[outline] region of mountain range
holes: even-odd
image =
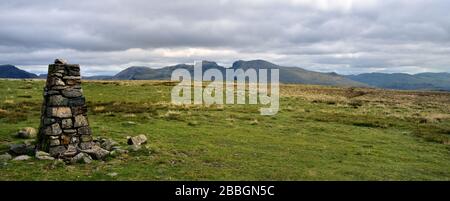
[[[262,60],[258,60],[246,61],[240,60],[233,63],[229,69],[241,69],[246,70],[250,68],[259,69],[279,69],[280,78],[280,83],[287,83],[310,84],[335,86],[358,87],[373,87],[389,89],[414,90],[433,90],[450,91],[450,73],[422,73],[413,75],[401,73],[388,74],[384,73],[368,73],[356,75],[341,75],[334,73],[321,73],[307,70],[297,67],[291,67],[281,66]],[[94,80],[170,80],[172,71],[176,69],[186,69],[193,75],[194,66],[186,64],[179,64],[156,69],[142,66],[136,66],[130,67],[120,72],[113,76],[101,76],[83,77],[83,79]],[[0,65],[0,78],[28,78],[45,79],[46,75],[36,75],[22,70],[12,65]],[[209,69],[217,69],[225,74],[226,67],[220,66],[216,62],[208,61],[203,61],[203,72]]]

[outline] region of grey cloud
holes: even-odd
[[[393,72],[450,71],[448,55],[450,43],[450,19],[448,13],[450,2],[443,0],[391,0],[381,1],[369,0],[317,1],[303,0],[269,1],[245,0],[221,0],[217,1],[203,0],[193,1],[189,0],[159,1],[133,0],[129,1],[109,0],[92,1],[84,0],[73,1],[65,0],[56,1],[44,0],[39,1],[5,0],[0,3],[0,62],[21,65],[31,70],[40,71],[55,57],[67,57],[70,61],[85,65],[87,74],[113,73],[130,65],[147,65],[153,67],[185,62],[191,62],[195,59],[206,59],[228,64],[237,59],[266,59],[283,65],[303,67],[312,70],[346,73],[378,71]]]

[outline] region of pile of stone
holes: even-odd
[[[33,155],[36,159],[43,160],[62,160],[71,164],[80,162],[89,163],[93,160],[102,160],[109,156],[115,156],[129,152],[127,150],[121,149],[117,142],[110,139],[100,138],[94,140],[92,134],[87,116],[87,110],[86,101],[81,86],[80,68],[78,64],[69,64],[64,60],[60,59],[56,59],[54,63],[49,65],[47,80],[44,90],[44,99],[41,114],[41,122],[36,145],[33,143],[14,145],[10,147],[9,153],[0,156],[1,160],[29,160]],[[133,137],[129,137],[126,142],[132,147],[131,150],[138,150],[142,144],[146,143],[147,139],[145,135],[141,135]],[[35,138],[37,132],[32,128],[28,127],[19,131],[16,135],[20,138]]]
[[[93,146],[89,149],[82,150],[72,157],[54,157],[50,154],[46,152],[37,150],[37,146],[34,145],[34,141],[29,140],[22,144],[14,144],[10,146],[9,152],[4,154],[0,155],[0,161],[9,161],[7,160],[22,161],[32,159],[33,157],[39,160],[59,160],[64,162],[67,164],[86,163],[90,163],[94,160],[100,160],[104,159],[109,156],[116,157],[121,155],[126,154],[130,151],[137,151],[141,149],[141,145],[146,143],[147,139],[145,135],[140,135],[126,138],[129,145],[128,149],[124,149],[115,141],[111,139],[105,138],[99,138],[93,139]]]
[[[85,150],[93,149],[93,142],[92,135],[87,116],[87,110],[86,101],[81,86],[80,68],[78,64],[67,64],[67,62],[61,59],[56,59],[54,63],[49,65],[46,87],[44,89],[44,100],[41,115],[41,124],[38,137],[38,149],[49,153],[52,157],[59,158],[70,158]],[[98,149],[94,148],[91,152]]]
[[[77,154],[72,157],[54,157],[50,154],[46,152],[38,150],[33,140],[26,140],[24,144],[14,144],[10,146],[9,152],[0,155],[0,160],[2,162],[11,160],[16,161],[24,161],[32,159],[33,157],[38,160],[57,160],[54,162],[63,162],[67,164],[86,163],[90,163],[94,160],[100,160],[104,159],[109,156],[114,157],[129,153],[129,151],[136,151],[140,150],[142,145],[147,143],[147,138],[144,134],[132,137],[127,137],[126,143],[129,145],[127,149],[123,149],[117,142],[111,139],[107,138],[97,138],[92,141],[93,144],[90,149],[80,150]],[[23,129],[18,132],[16,136],[20,136],[19,132],[23,132],[23,130],[33,130],[29,126],[27,129]]]
[[[36,159],[41,160],[55,160],[55,158],[50,156],[48,153],[40,151],[36,151],[36,147],[33,140],[28,140],[24,142],[26,143],[20,144],[16,144],[10,145],[10,147],[8,153],[3,153],[5,154],[0,155],[0,161],[9,161],[7,160],[21,161],[28,160],[32,158],[34,155]],[[24,130],[20,130],[17,135],[20,136],[20,133]]]
[[[25,143],[23,144],[15,144],[10,146],[9,152],[2,155],[1,156],[2,161],[11,159],[17,161],[28,160],[32,158],[29,156],[33,156],[36,152],[35,151],[35,146],[33,143],[33,141],[25,141]],[[22,131],[19,131],[18,136],[19,134]]]

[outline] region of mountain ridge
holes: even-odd
[[[367,85],[356,81],[351,80],[342,75],[310,71],[297,67],[290,67],[280,66],[264,60],[253,60],[249,61],[239,60],[233,63],[231,67],[227,68],[219,65],[215,62],[209,61],[203,61],[203,72],[209,69],[217,69],[225,75],[225,69],[241,69],[246,70],[250,68],[259,69],[279,69],[280,79],[279,79],[281,83],[319,84],[320,85],[345,86],[362,87],[367,87]],[[166,80],[171,78],[171,72],[176,69],[186,69],[193,75],[194,66],[186,64],[177,64],[179,65],[167,66],[162,68],[156,69],[145,67],[130,67],[120,72],[111,78],[112,80],[119,79],[119,80],[123,79],[128,80],[128,79],[147,80]],[[269,73],[268,72],[270,78],[270,71]]]
[[[248,61],[240,60],[236,60],[229,68],[219,65],[213,61],[203,61],[203,72],[209,69],[217,69],[225,75],[226,69],[241,69],[246,70],[250,68],[259,69],[279,69],[280,75],[279,79],[281,83],[311,84],[320,85],[355,87],[372,87],[388,89],[413,90],[450,91],[450,73],[434,73],[430,72],[414,74],[400,73],[366,73],[355,75],[341,75],[333,72],[329,73],[322,73],[308,70],[298,67],[290,67],[282,66],[263,60],[252,60]],[[99,75],[95,76],[83,76],[83,79],[90,80],[170,80],[172,72],[176,69],[187,69],[193,76],[194,66],[189,64],[177,64],[156,69],[143,66],[132,66],[125,69],[112,76]],[[0,65],[0,78],[25,79],[46,79],[46,74],[37,75],[8,64],[9,65]],[[270,70],[267,75],[270,77]]]

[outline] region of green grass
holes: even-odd
[[[24,162],[11,161],[0,165],[0,180],[450,180],[450,93],[389,91],[369,89],[353,89],[300,85],[281,85],[280,112],[274,116],[260,116],[258,110],[259,106],[239,105],[211,106],[177,106],[170,104],[171,83],[152,81],[124,81],[120,82],[83,82],[83,89],[88,102],[90,123],[95,136],[111,138],[125,146],[126,136],[145,134],[150,139],[145,150],[104,161],[96,161],[91,164],[55,165],[49,161],[32,160]],[[0,152],[7,151],[8,144],[22,142],[12,135],[21,128],[29,126],[38,127],[44,81],[0,80]],[[115,178],[107,175],[112,172],[119,173]]]

